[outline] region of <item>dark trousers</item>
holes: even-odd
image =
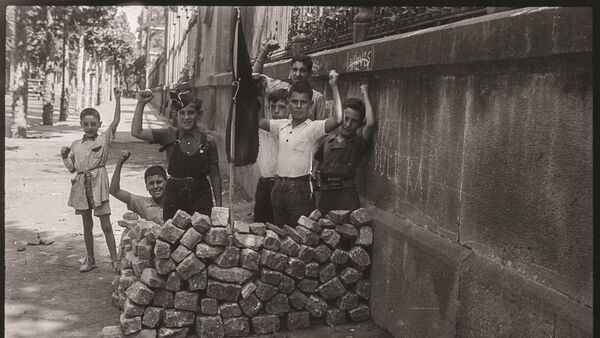
[[[167,179],[165,190],[163,214],[163,218],[165,221],[172,218],[179,208],[191,215],[196,212],[210,216],[213,205],[211,185],[206,178],[189,178],[183,179],[171,177]]]
[[[325,214],[332,210],[354,210],[360,208],[360,202],[358,194],[355,187],[347,187],[349,188],[333,189],[328,190],[326,189],[321,189],[318,204],[318,208],[321,213]]]
[[[277,179],[273,187],[271,194],[271,200],[273,208],[274,224],[280,226],[286,224],[292,227],[296,227],[298,219],[303,215],[308,216],[315,208],[315,202],[311,195],[310,186],[308,180],[304,181],[292,181]]]
[[[254,222],[267,222],[274,223],[273,209],[271,201],[271,193],[275,182],[275,178],[265,178],[261,177],[257,183],[255,195],[254,216]]]

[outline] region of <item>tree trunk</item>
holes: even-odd
[[[98,93],[97,95],[98,87],[98,75],[97,58],[95,54],[94,53],[92,64],[92,71],[93,73],[90,78],[91,80],[91,106],[95,106],[99,103],[97,101]]]
[[[46,61],[44,65],[44,92],[43,96],[42,119],[43,125],[53,125],[54,97],[55,99],[54,87],[56,68],[56,64],[55,60],[56,56],[56,51],[52,26],[54,25],[52,14],[52,10],[49,6],[46,10],[46,12],[48,27],[46,34],[46,41],[48,53]]]
[[[69,73],[69,50],[68,45],[69,33],[67,28],[65,28],[65,33],[63,39],[63,52],[62,75],[61,105],[59,117],[59,121],[66,121],[69,113],[68,81],[70,80]],[[67,27],[66,23],[64,27]]]
[[[90,103],[90,59],[89,57],[85,60],[83,70],[84,78],[84,82],[83,86],[84,88],[83,93],[83,97],[82,99],[83,105],[82,109],[90,106],[89,101]]]
[[[14,21],[10,31],[15,34],[13,36],[15,42],[12,56],[9,60],[11,63],[11,75],[9,84],[12,96],[11,112],[12,114],[11,137],[16,138],[26,138],[27,126],[26,119],[27,115],[28,93],[28,85],[29,67],[24,57],[26,54],[21,49],[26,45],[27,37],[27,29],[23,23],[23,7],[16,8],[11,6],[13,9]]]
[[[85,54],[84,47],[84,34],[80,33],[78,48],[79,48],[78,53],[79,51],[77,66],[77,72],[76,76],[77,80],[76,97],[76,111],[79,112],[83,109],[84,91],[84,52]]]

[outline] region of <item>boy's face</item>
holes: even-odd
[[[269,101],[269,109],[271,113],[272,119],[282,119],[287,118],[288,114],[288,104],[287,100],[280,100],[276,101]]]
[[[177,113],[178,123],[179,127],[186,131],[192,129],[196,126],[197,122],[199,116],[196,110],[189,108],[181,108]]]
[[[345,108],[344,111],[343,124],[341,125],[340,132],[342,136],[347,137],[352,136],[356,131],[362,124],[362,118],[361,113],[351,108]]]
[[[146,188],[149,193],[150,193],[151,197],[155,199],[159,199],[163,197],[166,180],[160,175],[151,175],[146,178]]]
[[[311,70],[308,69],[302,62],[298,61],[296,61],[291,65],[290,70],[289,76],[293,83],[304,82],[308,80],[310,78],[311,74]]]
[[[308,94],[304,93],[295,92],[291,92],[289,100],[289,105],[288,105],[292,115],[292,118],[296,120],[305,120],[308,116],[308,111],[312,103],[310,99]]]
[[[80,124],[82,128],[82,129],[86,136],[92,136],[97,133],[97,132],[101,126],[101,121],[95,117],[91,115],[86,115],[81,119]]]

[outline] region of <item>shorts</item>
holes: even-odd
[[[97,217],[105,215],[109,215],[111,214],[111,210],[109,202],[109,200],[107,200],[102,202],[100,206],[93,208],[94,214]],[[91,209],[85,209],[81,210],[75,209],[75,214],[79,215],[84,214],[82,213]]]

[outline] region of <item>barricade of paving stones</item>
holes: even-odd
[[[197,213],[190,215],[180,210],[162,226],[138,218],[136,214],[127,212],[118,224],[126,228],[121,238],[119,254],[119,273],[113,280],[112,304],[122,310],[119,325],[104,327],[103,337],[237,337],[255,334],[268,334],[283,330],[293,331],[324,323],[333,326],[349,321],[360,322],[370,317],[368,302],[370,295],[369,269],[371,262],[369,253],[373,237],[371,217],[364,207],[353,211],[335,210],[324,216],[316,210],[308,217],[302,216],[295,227],[285,225],[282,229],[272,224],[235,222],[232,230],[228,226],[229,208],[214,207],[210,217]]]

